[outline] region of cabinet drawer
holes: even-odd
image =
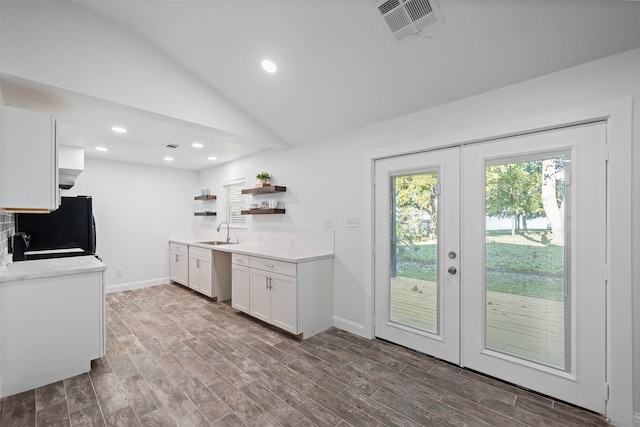
[[[171,252],[176,252],[181,253],[188,254],[188,246],[184,244],[172,243],[170,243],[170,248]]]
[[[252,268],[279,273],[289,276],[296,277],[296,264],[294,263],[279,261],[265,258],[250,256],[250,267]]]
[[[189,246],[189,256],[192,256],[200,258],[205,259],[211,260],[212,256],[212,250],[210,249],[201,248],[199,247]]]
[[[247,255],[242,254],[232,253],[232,264],[242,265],[247,266],[251,265],[250,264],[249,256]]]

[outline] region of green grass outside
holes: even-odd
[[[546,231],[536,231],[514,237],[505,232],[489,232],[486,247],[486,278],[487,290],[552,300],[563,301],[564,297],[564,247],[548,244]],[[435,243],[416,246],[416,251],[425,258],[426,262],[406,247],[400,247],[398,253],[397,276],[432,281],[436,281],[437,271],[436,267],[437,259]]]

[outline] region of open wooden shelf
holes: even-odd
[[[270,185],[268,186],[244,189],[240,192],[243,194],[252,194],[256,195],[263,194],[268,194],[282,192],[286,192],[286,186],[280,186]]]
[[[195,195],[194,200],[214,200],[218,197],[214,195],[206,195],[202,196],[202,195],[200,196],[196,196]]]
[[[283,214],[287,211],[285,209],[277,208],[273,209],[257,209],[241,210],[241,214],[244,215],[252,215],[271,214]]]
[[[216,216],[216,212],[194,212],[194,216]]]

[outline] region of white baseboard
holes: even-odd
[[[639,412],[635,412],[637,413],[634,413],[634,427],[640,427],[640,414]]]
[[[137,289],[154,286],[166,284],[171,284],[170,278],[166,277],[162,278],[153,279],[142,281],[119,284],[107,286],[105,288],[105,293],[119,292],[122,291]]]
[[[343,318],[338,316],[334,316],[333,321],[334,328],[335,327],[365,338],[370,338],[366,336],[364,325]]]

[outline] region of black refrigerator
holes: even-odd
[[[15,215],[15,224],[16,238],[28,240],[28,246],[24,248],[24,260],[76,256],[95,255],[96,247],[96,230],[92,207],[92,196],[78,196],[74,197],[62,197],[60,208],[47,214],[20,213]],[[17,255],[14,250],[14,262]]]

